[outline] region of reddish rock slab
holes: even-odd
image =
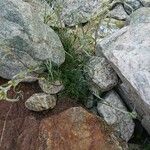
[[[108,126],[99,118],[88,112],[84,109],[81,107],[73,107],[61,113],[50,118],[43,119],[40,124],[39,129],[40,129],[39,133],[37,149],[42,150],[109,150],[109,149],[113,150],[117,150],[121,149],[121,148],[118,141],[111,138],[112,133],[106,129],[108,129]]]
[[[21,83],[19,89],[22,91],[23,95],[20,101],[13,103],[2,101],[0,103],[0,150],[108,150],[110,149],[115,150],[119,149],[118,140],[112,140],[111,136],[112,132],[107,129],[109,129],[102,120],[91,114],[81,107],[76,102],[71,100],[67,98],[63,98],[60,100],[58,100],[56,107],[52,110],[45,111],[41,113],[34,112],[30,111],[26,108],[24,103],[32,94],[42,92],[37,83],[30,84],[28,83]],[[10,97],[12,97],[16,94],[12,91],[9,92]],[[6,81],[0,80],[0,85]]]

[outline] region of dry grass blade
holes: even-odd
[[[0,148],[2,145],[2,143],[5,131],[7,120],[10,112],[13,105],[12,103],[7,113],[5,118],[3,127],[0,139]]]

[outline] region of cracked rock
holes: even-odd
[[[30,110],[35,111],[41,111],[51,109],[55,107],[56,103],[56,98],[54,96],[43,93],[37,93],[33,95],[25,102],[25,106]]]
[[[134,131],[135,124],[134,123],[131,117],[127,112],[127,110],[125,106],[122,101],[122,100],[119,96],[115,91],[110,91],[103,97],[104,101],[98,103],[97,110],[98,108],[98,112],[102,117],[103,115],[104,120],[110,125],[113,126],[115,131],[116,131],[116,135],[120,137],[127,142],[131,137]]]

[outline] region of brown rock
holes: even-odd
[[[89,113],[73,101],[69,99],[64,99],[58,100],[56,107],[52,110],[45,111],[40,113],[36,112],[29,111],[25,106],[24,102],[32,95],[37,92],[41,92],[39,87],[37,83],[30,84],[26,83],[23,83],[20,85],[20,89],[23,93],[23,99],[15,103],[5,102],[0,102],[0,150],[75,150],[106,150],[108,149],[115,150],[119,149],[119,144],[118,140],[112,140],[111,136],[112,132],[107,129],[109,129],[102,120],[93,115]],[[11,91],[9,91],[10,96],[14,96],[14,93]],[[1,85],[1,78],[0,83]]]
[[[104,122],[98,118],[91,114],[81,107],[73,107],[63,112],[58,115],[48,118],[42,120],[39,129],[40,129],[38,141],[38,148],[36,149],[45,150],[75,150],[104,150],[111,149],[116,150],[120,149],[118,141],[115,141],[110,138],[111,134],[110,132],[107,133],[105,129],[107,129]]]

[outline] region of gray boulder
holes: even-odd
[[[148,0],[140,0],[142,4],[146,7],[150,7],[150,1]]]
[[[141,7],[142,6],[142,2],[141,4],[140,0],[123,0],[125,11],[129,14],[130,14],[134,11]]]
[[[25,103],[26,108],[30,109],[28,110],[37,111],[42,111],[54,108],[56,104],[56,98],[53,96],[48,94],[42,93],[35,93],[37,94],[33,94]]]
[[[55,64],[59,65],[63,63],[65,59],[65,53],[62,45],[60,40],[58,36],[51,28],[44,24],[35,12],[33,7],[28,3],[21,0],[1,0],[0,3],[0,59],[0,76],[7,79],[11,79],[15,76],[21,72],[27,72],[35,69],[45,61],[50,61]]]
[[[115,72],[112,68],[111,66],[104,57],[99,57],[93,56],[89,61],[89,63],[87,65],[85,70],[90,81],[96,84],[101,92],[103,92],[107,91],[111,89],[115,86],[116,86],[118,82],[118,78],[116,73]]]
[[[55,11],[59,12],[60,18],[64,23],[65,24],[69,26],[73,26],[80,23],[84,23],[88,21],[94,16],[100,12],[103,6],[103,3],[107,3],[110,1],[108,0],[53,0],[52,3],[53,7]]]
[[[138,28],[143,25],[145,25],[147,29],[149,27],[150,19],[150,8],[143,7],[145,8],[142,8],[136,11],[131,15],[131,19],[130,23],[133,27],[133,28],[138,25]],[[143,31],[145,28],[142,28]]]
[[[114,9],[110,11],[108,15],[109,17],[120,20],[127,20],[125,19],[129,18],[128,14],[125,12],[124,7],[120,4],[118,5],[114,8],[112,8]]]
[[[131,19],[131,25],[127,27],[125,27],[119,31],[113,34],[108,37],[104,38],[104,40],[98,43],[98,48],[96,53],[100,55],[102,51],[103,53],[114,69],[123,82],[123,85],[121,85],[121,90],[124,91],[122,95],[125,95],[125,98],[128,104],[133,108],[135,108],[138,113],[140,117],[146,116],[150,116],[150,61],[150,12],[150,8],[140,8],[132,14]],[[145,129],[149,130],[148,128]]]
[[[96,34],[97,42],[99,42],[105,37],[119,30],[123,27],[125,26],[125,21],[119,20],[112,18],[107,18],[103,19],[100,23],[100,24]],[[111,15],[110,13],[109,15]]]
[[[22,1],[28,2],[32,6],[34,11],[44,23],[50,25],[48,26],[53,26],[60,27],[60,22],[58,17],[56,13],[52,8],[46,1],[47,0],[24,0]]]
[[[45,0],[24,0],[22,1],[29,3],[33,8],[33,10],[36,14],[37,12],[37,14],[42,21],[44,22],[44,17],[45,19],[46,15],[50,15],[51,14],[53,10],[48,4]]]
[[[134,126],[135,126],[133,121],[131,117],[127,112],[127,110],[125,106],[122,101],[122,100],[119,96],[115,91],[110,91],[103,97],[104,101],[98,103],[97,109],[99,114],[104,117],[104,119],[109,125],[113,126],[116,132],[116,134],[127,142],[131,137],[134,131]]]

